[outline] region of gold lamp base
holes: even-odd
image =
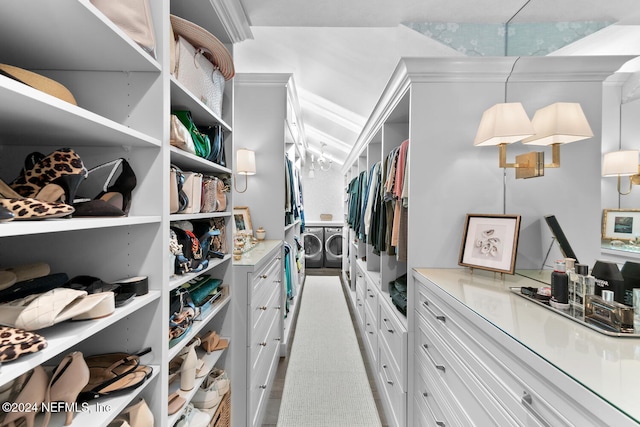
[[[544,176],[544,152],[530,152],[516,156],[516,164],[518,165],[516,169],[516,179],[524,179]]]

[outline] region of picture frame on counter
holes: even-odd
[[[249,207],[245,206],[237,206],[233,208],[234,226],[235,234],[242,232],[246,234],[252,234],[253,232]]]
[[[628,241],[635,240],[640,234],[640,209],[604,209],[602,220],[602,240],[613,240]]]
[[[508,214],[467,214],[464,227],[458,264],[471,268],[477,268],[501,273],[514,274],[516,261],[517,249],[520,228],[521,216]]]

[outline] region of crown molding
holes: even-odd
[[[236,0],[212,0],[211,3],[227,33],[232,43],[238,43],[248,39],[253,39],[253,35],[251,31],[247,16],[240,2]]]

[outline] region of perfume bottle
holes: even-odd
[[[566,265],[564,260],[558,260],[555,265],[555,269],[551,275],[551,296],[550,305],[559,309],[569,309],[569,293],[568,284],[569,280],[566,271]]]

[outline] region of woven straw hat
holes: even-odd
[[[204,48],[211,52],[214,58],[208,58],[219,70],[226,80],[232,79],[235,73],[233,62],[231,55],[222,42],[213,35],[203,28],[189,21],[174,15],[170,15],[171,25],[175,34],[180,35],[196,48]]]
[[[63,85],[53,80],[39,74],[13,66],[5,64],[0,64],[0,73],[29,86],[77,106],[77,102],[71,92]]]

